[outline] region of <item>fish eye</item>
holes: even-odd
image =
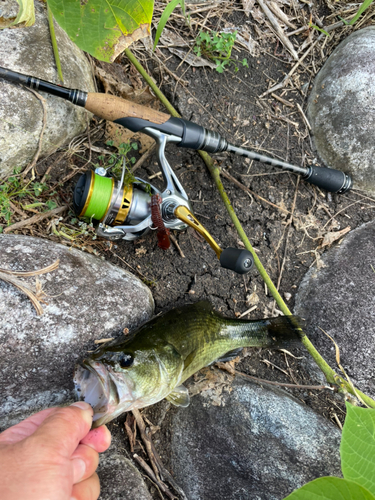
[[[120,367],[123,368],[127,368],[131,366],[133,364],[134,360],[133,356],[129,354],[123,354],[119,360]]]

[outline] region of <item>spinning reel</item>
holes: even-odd
[[[97,230],[98,236],[114,241],[121,239],[131,241],[142,236],[152,229],[157,229],[158,233],[159,246],[164,249],[169,248],[169,240],[168,236],[170,229],[183,230],[190,226],[203,236],[215,252],[222,267],[233,270],[237,273],[242,274],[249,272],[253,264],[253,257],[249,251],[233,248],[222,249],[193,214],[191,205],[184,189],[165,157],[165,147],[168,142],[179,143],[181,138],[172,134],[166,134],[153,128],[146,128],[142,131],[157,141],[158,161],[165,183],[164,191],[158,190],[155,186],[138,178],[132,184],[124,185],[125,166],[124,162],[120,181],[116,182],[114,178],[107,176],[107,171],[103,168],[98,168],[95,172],[89,171],[82,175],[75,188],[73,201],[76,214],[80,217],[90,217],[96,220],[100,221]]]

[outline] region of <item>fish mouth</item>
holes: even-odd
[[[95,363],[91,364],[89,360],[85,360],[76,366],[74,376],[75,392],[78,399],[86,402],[91,405],[94,411],[93,422],[103,418],[110,411],[110,407],[114,404],[117,406],[119,402],[118,392],[116,386],[103,365],[99,363]]]
[[[131,391],[127,388],[127,384],[120,380],[105,366],[101,363],[95,362],[87,359],[76,365],[73,379],[75,387],[75,393],[78,400],[84,401],[91,405],[94,411],[93,422],[93,428],[97,427],[108,422],[127,409],[132,403]]]

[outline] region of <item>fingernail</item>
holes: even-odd
[[[85,411],[90,410],[93,415],[93,410],[91,406],[88,403],[81,401],[77,402],[74,403],[70,405],[72,406],[75,406]]]
[[[73,470],[73,484],[75,484],[79,482],[83,478],[86,471],[86,466],[85,462],[81,459],[80,458],[76,458],[72,460]]]

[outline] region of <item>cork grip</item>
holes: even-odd
[[[114,121],[125,117],[140,118],[158,124],[164,124],[171,116],[158,111],[109,94],[93,93],[88,93],[85,108],[97,116],[110,121]]]

